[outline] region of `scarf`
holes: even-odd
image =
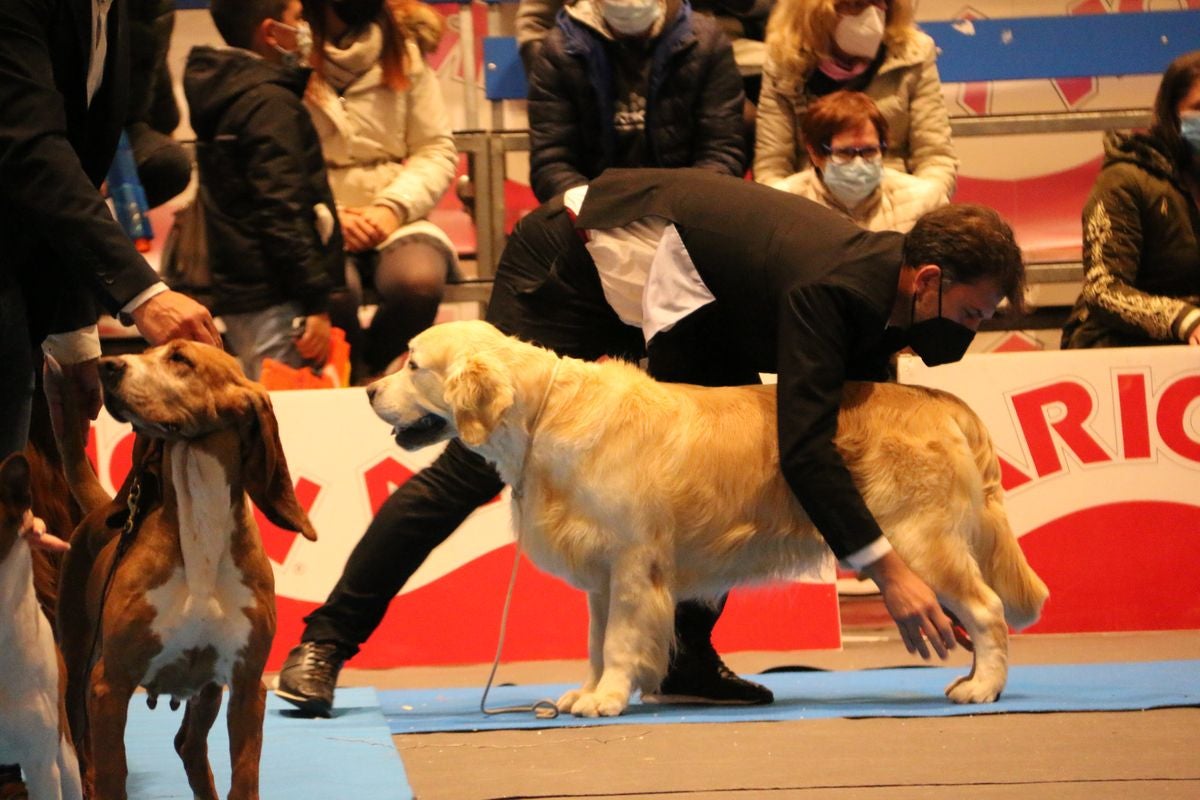
[[[326,42],[324,49],[324,61],[321,72],[324,78],[334,90],[340,94],[348,87],[378,64],[381,58],[383,43],[383,32],[378,24],[369,24],[357,36],[340,46],[331,41]]]

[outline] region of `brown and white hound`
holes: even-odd
[[[207,735],[220,709],[223,686],[230,686],[227,716],[232,770],[231,800],[257,798],[265,692],[261,678],[276,626],[273,575],[246,495],[276,524],[315,540],[316,534],[295,496],[267,392],[246,378],[234,358],[211,346],[177,340],[141,354],[100,359],[101,380],[109,413],[135,428],[134,468],[114,500],[101,486],[82,449],[80,413],[68,402],[56,432],[73,493],[87,515],[76,531],[60,577],[59,634],[68,668],[68,707],[71,725],[93,800],[125,799],[127,770],[123,736],[130,697],[140,685],[146,688],[152,709],[161,694],[188,705],[174,743],[195,798],[217,798],[207,754]]]

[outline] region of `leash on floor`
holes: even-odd
[[[502,613],[497,649],[486,685],[480,703],[480,711],[486,715],[531,712],[539,719],[555,719],[559,713],[556,705],[552,700],[544,699],[527,706],[511,706],[488,710],[486,703],[499,664],[506,635],[507,621],[521,557],[521,541],[518,527],[514,560]],[[524,474],[528,466],[532,451],[534,434],[544,412],[562,360],[557,358],[530,427],[529,437],[520,473],[512,488],[513,502],[519,502],[522,496]]]
[[[530,705],[512,706],[490,709],[486,707],[487,698],[495,677],[501,657],[510,607],[521,557],[520,539],[518,537],[514,560],[502,613],[497,649],[480,703],[480,711],[487,716],[509,713],[532,712],[537,719],[555,719],[559,713],[556,705],[552,700],[542,699]]]

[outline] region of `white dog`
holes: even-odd
[[[32,553],[25,535],[66,547],[43,530],[30,511],[30,471],[23,455],[12,455],[0,465],[0,764],[20,764],[31,800],[78,800],[82,795],[78,761],[68,733],[63,695],[63,669],[51,628],[35,597]]]
[[[823,557],[827,548],[780,473],[774,387],[705,388],[656,382],[632,366],[617,362],[587,363],[518,341],[480,321],[437,325],[412,339],[407,369],[378,381],[367,390],[376,414],[392,424],[398,444],[411,450],[456,436],[494,464],[514,493],[514,522],[523,547],[536,564],[588,592],[590,675],[583,687],[559,698],[559,709],[586,716],[621,714],[634,690],[655,692],[665,672],[673,636],[673,609],[679,599],[715,597],[733,585],[786,575]],[[1036,620],[1048,590],[1028,565],[1003,513],[999,466],[983,424],[961,401],[941,391],[891,384],[849,384],[845,390],[836,443],[866,501],[897,552],[961,621],[974,642],[974,667],[945,690],[953,702],[993,702],[1004,688],[1007,675],[1007,622],[1019,628]]]

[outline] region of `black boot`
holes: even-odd
[[[713,705],[761,705],[773,702],[773,693],[766,687],[740,677],[726,666],[711,644],[711,632],[724,604],[723,596],[715,606],[693,602],[679,603],[676,614],[676,633],[678,646],[658,692],[642,696],[644,701],[654,703],[682,703]]]
[[[329,718],[331,714],[338,675],[347,657],[337,644],[330,642],[303,642],[290,651],[280,671],[274,691],[276,695],[294,705],[310,716]]]

